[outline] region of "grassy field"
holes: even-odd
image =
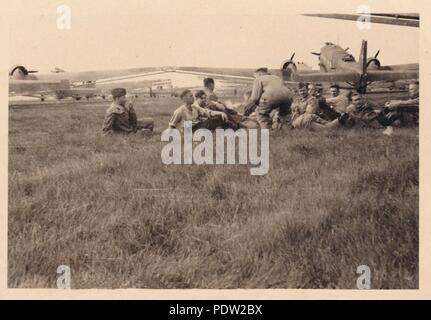
[[[181,103],[175,97],[142,100],[136,104],[138,116],[154,116],[157,134],[149,137],[138,136],[102,138],[100,131],[107,103],[88,105],[83,103],[9,108],[9,200],[8,287],[56,288],[58,265],[70,265],[74,288],[356,288],[357,266],[365,264],[371,268],[371,288],[418,288],[418,129],[396,129],[392,136],[384,136],[380,130],[343,131],[321,133],[293,130],[270,133],[270,168],[267,176],[251,176],[246,165],[168,166],[161,164],[160,153],[164,144],[160,140],[160,132],[165,129],[173,110]]]

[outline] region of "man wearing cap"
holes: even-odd
[[[261,128],[267,129],[271,128],[272,122],[270,114],[272,110],[279,108],[279,112],[280,116],[284,116],[290,113],[290,107],[292,100],[292,93],[288,88],[284,86],[283,80],[278,76],[268,73],[268,68],[260,68],[255,71],[254,77],[255,77],[251,96],[245,107],[245,116],[249,115],[256,110],[257,120]]]
[[[196,91],[195,98],[190,90],[186,90],[181,93],[180,97],[184,104],[174,111],[174,113],[169,122],[169,128],[176,128],[185,121],[191,121],[193,131],[200,128],[213,129],[222,124],[228,119],[225,113],[204,108],[206,101],[206,93],[202,90]]]
[[[128,102],[126,98],[126,90],[123,88],[117,88],[112,90],[112,94],[113,102],[106,112],[105,118],[103,123],[102,132],[103,135],[107,135],[115,133],[120,133],[125,134],[134,133],[139,130],[146,131],[152,131],[154,127],[154,122],[152,118],[142,118],[138,120],[132,102]]]

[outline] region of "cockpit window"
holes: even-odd
[[[346,54],[343,58],[343,61],[349,62],[353,62],[355,61],[354,57],[350,54]]]

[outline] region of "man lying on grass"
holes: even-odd
[[[151,132],[154,127],[154,122],[152,118],[142,118],[138,119],[133,107],[133,103],[131,101],[127,101],[126,96],[126,90],[123,88],[117,88],[112,90],[113,102],[106,112],[106,114],[102,129],[102,135],[109,135],[115,133],[120,133],[124,134],[135,133],[139,131],[144,132]]]

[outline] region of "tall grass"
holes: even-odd
[[[58,265],[70,265],[74,288],[356,288],[356,267],[364,264],[371,267],[371,288],[418,288],[418,129],[398,129],[389,138],[377,130],[343,131],[321,133],[292,130],[270,133],[270,169],[266,176],[251,176],[248,167],[243,165],[163,165],[160,159],[161,148],[160,135],[102,138],[99,133],[107,104],[63,104],[53,107],[19,107],[10,109],[9,130],[9,232],[8,287],[55,287]],[[165,128],[172,112],[180,103],[176,98],[160,98],[137,102],[136,109],[139,115],[154,117],[158,134]]]

